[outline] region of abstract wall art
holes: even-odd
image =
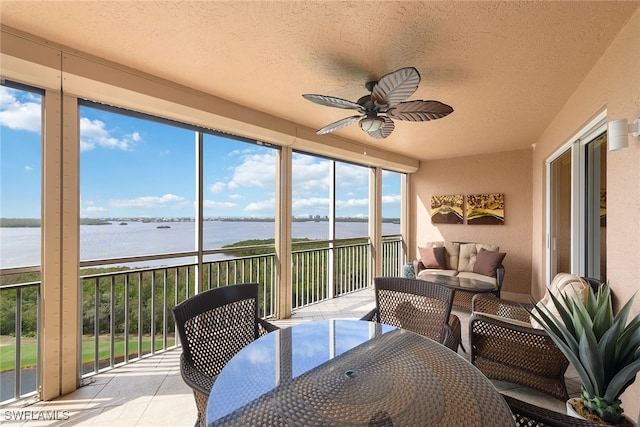
[[[495,225],[500,225],[504,224],[504,194],[498,193],[489,194],[467,195],[467,224],[472,225],[484,224]]]
[[[431,222],[434,224],[463,224],[463,209],[464,195],[443,195],[441,196],[431,196]]]

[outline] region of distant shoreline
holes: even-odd
[[[40,228],[41,224],[41,220],[34,218],[0,218],[0,227],[11,228]],[[101,219],[91,219],[85,218],[80,220],[80,225],[109,225],[112,223]]]
[[[121,224],[127,222],[158,223],[175,222],[194,222],[195,218],[134,218],[129,217],[125,218],[102,218],[98,219],[90,218],[80,218],[80,225],[104,225]],[[0,218],[0,227],[11,228],[39,228],[41,225],[41,220],[36,218]],[[250,222],[275,222],[274,218],[231,217],[217,217],[215,218],[205,218],[204,221]],[[292,218],[292,222],[329,222],[328,217],[319,217],[300,217]],[[335,219],[338,222],[367,222],[369,218],[351,217],[340,217]],[[399,223],[400,218],[383,218],[382,223]]]

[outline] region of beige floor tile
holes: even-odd
[[[175,399],[176,396],[191,395],[191,389],[186,385],[179,372],[167,376],[155,395],[152,401],[162,401]]]
[[[139,427],[147,427],[170,426],[177,427],[181,426],[190,427],[194,425],[196,418],[196,407],[194,399],[190,396],[182,395],[169,400],[155,400],[150,403],[141,417],[137,425]]]
[[[151,403],[151,400],[136,399],[136,400],[118,406],[118,408],[114,408],[113,413],[109,414],[105,419],[105,421],[110,421],[113,416],[117,416],[111,425],[115,425],[119,426],[123,424],[133,423],[133,425],[137,424]],[[100,423],[101,419],[97,419],[98,423]]]

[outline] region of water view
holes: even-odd
[[[80,244],[82,261],[193,251],[195,243],[195,222],[151,222],[128,221],[124,222],[113,222],[109,225],[80,225]],[[32,266],[40,264],[40,227],[18,227],[14,228],[0,227],[0,268]],[[204,226],[204,249],[214,249],[241,241],[253,239],[268,239],[274,237],[274,222],[230,221],[205,221]],[[292,238],[329,239],[329,222],[293,222],[292,231]],[[368,235],[368,224],[364,222],[336,222],[336,238],[347,238],[362,237]],[[382,231],[383,235],[398,234],[401,227],[396,223],[383,223]],[[224,259],[229,257],[219,253],[212,259]],[[144,262],[148,265],[156,265],[149,262]]]

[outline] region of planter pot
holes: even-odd
[[[582,398],[570,398],[566,403],[566,407],[567,415],[577,418],[582,419],[588,419],[577,412],[576,407],[582,406]],[[623,421],[614,425],[620,427],[635,427],[636,425],[628,416],[623,415],[624,419]],[[599,423],[605,425],[610,425],[603,422],[599,419],[589,419],[589,421]]]

